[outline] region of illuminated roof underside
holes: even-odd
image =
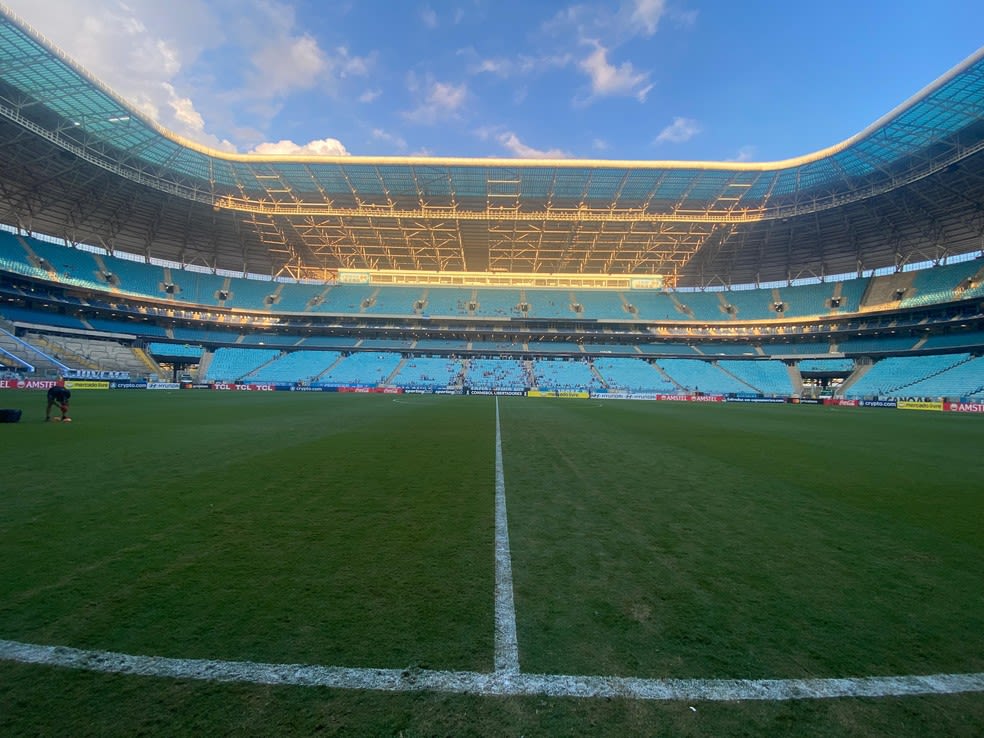
[[[816,154],[774,163],[665,162],[348,157],[326,158],[235,156],[207,150],[161,130],[10,15],[0,14],[0,220],[32,231],[188,264],[283,276],[324,278],[340,268],[487,272],[658,275],[679,286],[756,283],[855,272],[979,251],[984,245],[984,49],[857,136]]]

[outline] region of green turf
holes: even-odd
[[[984,423],[978,418],[808,407],[678,405],[673,403],[587,403],[527,400],[502,403],[505,468],[522,669],[537,672],[649,676],[754,678],[984,671],[984,647],[979,637],[984,619],[984,533],[981,526]]]
[[[72,425],[46,424],[34,417],[3,428],[2,468],[6,470],[0,549],[7,573],[0,584],[0,632],[5,638],[147,654],[382,667],[424,666],[441,669],[490,669],[492,661],[492,504],[494,417],[491,401],[465,415],[446,403],[410,409],[385,398],[215,394],[75,393]]]
[[[494,402],[491,398],[409,397],[187,392],[76,392],[71,426],[43,423],[43,393],[0,391],[0,406],[26,409],[22,423],[0,426],[0,562],[0,638],[142,654],[354,666],[492,670]],[[984,557],[981,417],[843,408],[717,406],[508,398],[500,402],[521,666],[524,671],[655,677],[796,677],[984,671]],[[117,733],[576,734],[976,735],[984,729],[983,696],[724,704],[655,704],[631,701],[390,694],[321,689],[279,688],[101,675],[0,662],[0,733]]]

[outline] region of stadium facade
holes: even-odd
[[[871,361],[900,354],[958,356],[940,372],[975,361],[981,351],[984,227],[984,48],[854,137],[822,151],[781,162],[751,163],[356,157],[275,157],[211,151],[161,129],[6,11],[0,14],[0,217],[3,315],[14,330],[95,336],[142,345],[150,340],[201,345],[207,351],[261,343],[284,355],[299,349],[394,350],[402,357],[515,355],[526,360],[665,357],[780,359],[800,356]],[[606,386],[602,372],[592,369],[586,379]],[[910,272],[912,265],[929,263],[937,268]],[[844,367],[821,375],[851,374]]]

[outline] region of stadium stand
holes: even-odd
[[[882,353],[908,350],[913,348],[918,339],[908,336],[873,336],[848,339],[841,341],[837,344],[838,350],[845,354],[855,354]]]
[[[597,389],[603,384],[599,376],[595,375],[587,362],[579,360],[565,360],[535,359],[531,361],[534,384],[539,390],[572,390]]]
[[[412,339],[375,339],[365,338],[359,344],[360,348],[379,350],[408,350],[414,347],[415,341]]]
[[[162,268],[151,264],[113,256],[107,254],[100,257],[90,255],[91,258],[100,259],[104,268],[104,276],[108,274],[112,275],[109,281],[115,287],[124,291],[159,298],[164,295],[162,288],[164,277]]]
[[[347,336],[308,336],[301,341],[299,345],[306,347],[320,347],[344,349],[354,348],[360,341],[359,337]]]
[[[199,345],[169,343],[157,342],[152,342],[147,345],[148,352],[155,357],[165,357],[195,359],[200,359],[204,352],[204,348]]]
[[[171,284],[174,285],[173,298],[176,301],[204,305],[216,306],[220,304],[220,292],[226,288],[227,278],[218,275],[194,271],[185,271],[171,270]]]
[[[85,321],[93,330],[121,334],[158,337],[164,337],[166,333],[165,329],[146,320],[115,320],[96,317],[89,317]]]
[[[950,367],[944,371],[902,388],[899,390],[920,397],[925,397],[958,399],[972,396],[984,389],[984,357],[969,358]]]
[[[691,291],[689,292],[674,293],[677,302],[685,307],[685,315],[678,314],[676,319],[694,319],[704,321],[718,321],[727,320],[732,317],[724,310],[727,300],[722,297],[725,293],[718,291],[707,292],[703,291]]]
[[[239,345],[250,345],[265,346],[292,347],[296,346],[300,340],[299,336],[290,335],[258,333],[243,334],[239,340]]]
[[[368,314],[387,314],[407,316],[415,314],[415,305],[423,299],[424,288],[420,286],[412,287],[389,286],[378,288],[370,298],[371,304],[365,307],[364,312]]]
[[[518,290],[510,289],[480,289],[475,291],[474,301],[476,305],[474,312],[476,316],[501,318],[510,317],[519,317],[523,314],[518,309],[521,302],[521,296]]]
[[[840,298],[839,313],[850,313],[860,311],[864,298],[870,286],[870,278],[860,278],[841,282],[835,285],[835,296]]]
[[[147,374],[149,367],[130,347],[110,340],[95,339],[82,336],[44,335],[29,333],[24,338],[65,362],[78,368],[92,370],[104,370],[128,372],[135,377]]]
[[[920,345],[919,349],[926,350],[948,348],[978,346],[984,345],[984,331],[963,331],[954,333],[935,335],[931,335]]]
[[[642,344],[638,347],[643,354],[657,355],[696,355],[700,353],[693,345],[683,343],[665,342],[660,343]]]
[[[769,360],[746,361],[734,360],[722,360],[717,362],[718,368],[727,372],[764,395],[783,396],[790,396],[794,393],[794,389],[787,366],[781,361]]]
[[[38,310],[33,310],[10,305],[0,305],[0,315],[11,322],[42,326],[53,326],[77,329],[85,329],[86,325],[78,318],[53,312],[45,312]]]
[[[425,292],[425,305],[423,313],[427,315],[438,316],[465,316],[469,314],[469,304],[472,300],[473,291],[469,289],[430,287]]]
[[[341,357],[341,353],[332,351],[305,351],[301,350],[282,354],[272,361],[246,374],[243,378],[245,382],[282,383],[312,383]]]
[[[574,302],[571,292],[567,291],[544,289],[528,289],[526,299],[529,306],[528,317],[535,318],[573,318],[578,315],[570,308]]]
[[[599,290],[581,289],[574,292],[575,304],[581,306],[582,310],[581,316],[588,319],[600,319],[623,320],[633,317],[626,309],[627,302],[621,292],[615,292]]]
[[[393,386],[411,389],[436,390],[461,385],[463,368],[461,361],[454,359],[449,359],[425,357],[413,357],[406,360],[392,381]]]
[[[359,352],[342,359],[318,380],[321,384],[344,386],[381,386],[397,368],[403,358],[399,353],[389,352]]]
[[[735,344],[729,343],[717,342],[713,343],[698,344],[697,349],[703,354],[709,356],[754,356],[759,354],[751,344]]]
[[[328,285],[322,284],[298,284],[284,283],[279,294],[279,300],[271,308],[276,311],[291,312],[304,312],[314,307],[319,300],[321,295],[328,289]]]
[[[171,337],[176,340],[184,342],[195,343],[236,343],[240,337],[239,330],[220,329],[192,328],[187,327],[175,326],[171,331]]]
[[[417,340],[415,348],[418,350],[449,350],[453,351],[458,350],[465,350],[468,345],[467,341],[452,339],[436,339],[426,338]]]
[[[609,390],[618,390],[630,392],[649,392],[671,394],[677,393],[682,389],[669,380],[656,368],[644,359],[638,358],[604,357],[595,359],[593,363],[595,369],[602,377]]]
[[[690,320],[691,316],[677,308],[677,304],[669,294],[662,292],[634,291],[623,295],[635,311],[635,315],[641,320],[667,320],[671,321],[684,320]]]
[[[754,394],[755,390],[745,383],[726,373],[710,362],[693,359],[660,359],[656,362],[675,383],[689,391],[698,391],[709,394]]]
[[[206,371],[205,381],[231,382],[238,381],[258,368],[278,356],[280,352],[274,349],[244,348],[228,348],[224,347],[216,350]]]
[[[766,355],[777,356],[821,355],[830,353],[830,345],[828,342],[820,343],[791,343],[764,343],[761,348]]]
[[[727,315],[731,315],[740,320],[772,320],[776,319],[778,312],[774,307],[776,300],[771,290],[763,289],[751,289],[749,290],[730,290],[719,294],[724,303],[731,306],[733,312],[726,312]],[[723,316],[719,314],[712,319],[721,320]]]
[[[915,385],[940,374],[955,366],[965,363],[971,358],[969,353],[957,354],[891,357],[879,360],[861,377],[845,391],[844,396],[850,398],[859,398],[871,396],[884,397],[903,397],[924,396],[910,389]]]
[[[472,350],[493,353],[524,353],[527,349],[526,343],[521,343],[498,341],[472,341],[470,345]]]
[[[819,284],[802,285],[781,289],[779,300],[785,305],[781,316],[789,318],[798,317],[820,316],[829,314],[832,310],[830,302],[835,292],[835,285],[827,283],[817,283]],[[774,311],[770,318],[774,318],[778,315]]]
[[[573,353],[578,354],[582,353],[580,344],[570,342],[546,340],[535,341],[528,342],[527,346],[531,352],[568,353]]]
[[[18,241],[27,246],[41,262],[35,265],[42,267],[46,272],[43,278],[56,280],[64,284],[93,289],[108,290],[111,286],[102,274],[92,253],[78,249],[62,246],[39,239],[23,239],[16,237]]]
[[[485,390],[522,390],[531,386],[531,377],[521,361],[510,359],[472,359],[468,363],[465,379],[466,386],[476,389]]]
[[[229,280],[228,297],[220,302],[226,307],[243,310],[262,311],[271,309],[271,303],[267,301],[278,291],[280,284],[276,282],[242,278],[233,278]]]
[[[324,294],[322,302],[312,309],[312,312],[323,313],[360,313],[364,305],[370,298],[374,290],[366,285],[335,285]]]
[[[855,364],[854,359],[805,359],[798,362],[797,366],[800,372],[838,372],[853,371]]]
[[[951,265],[939,266],[912,272],[913,279],[899,305],[900,308],[916,307],[952,301],[958,299],[957,288],[966,284],[968,280],[976,274],[981,267],[981,260],[973,260]]]

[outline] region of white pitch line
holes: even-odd
[[[508,530],[498,397],[496,397],[495,482],[495,603],[494,622],[495,626],[494,649],[494,668],[497,673],[519,674],[519,660],[510,548]]]
[[[399,692],[467,693],[488,696],[532,696],[627,699],[653,701],[776,701],[839,698],[871,698],[984,692],[984,673],[838,678],[744,680],[740,679],[650,679],[611,677],[522,674],[518,673],[354,668],[142,656],[0,640],[0,660],[115,674],[222,682]]]

